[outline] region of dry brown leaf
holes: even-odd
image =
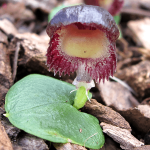
[[[150,130],[150,106],[148,105],[140,105],[134,108],[128,109],[130,110],[120,111],[120,112],[132,126],[133,126],[138,130],[141,132],[146,133]]]
[[[11,71],[10,62],[8,51],[5,44],[1,43],[0,44],[0,106],[3,106],[4,104],[4,99],[7,92],[12,84],[12,75]],[[2,39],[3,41],[3,37],[1,37]],[[5,40],[5,35],[4,38]],[[2,35],[1,33],[0,35]]]
[[[128,26],[133,33],[133,36],[132,37],[137,44],[139,46],[143,46],[148,49],[150,48],[149,36],[150,34],[150,18],[145,18],[141,20],[131,21],[128,22]]]
[[[122,150],[120,147],[121,146],[117,143],[110,137],[106,135],[105,136],[105,143],[103,147],[98,150]],[[92,150],[96,150],[98,149],[89,149]]]
[[[23,134],[25,135],[21,137],[17,140],[18,145],[22,147],[22,149],[31,150],[49,150],[48,146],[47,145],[43,139],[36,137],[32,135],[27,134]]]
[[[7,37],[3,32],[2,33],[0,29],[0,43],[8,44]]]
[[[18,41],[19,41],[22,47],[22,50],[21,48],[20,53],[18,65],[23,65],[32,69],[35,70],[41,71],[41,73],[43,73],[42,71],[49,72],[48,69],[49,68],[45,65],[46,61],[46,56],[45,56],[47,51],[49,39],[47,35],[44,35],[40,36],[36,34],[32,33],[24,33],[22,34],[17,34],[15,38],[12,41],[10,45],[10,49],[12,49],[12,47],[16,47]]]
[[[86,148],[76,144],[66,143],[67,144],[62,144],[58,143],[60,144],[56,143],[53,143],[54,147],[58,150],[88,150]]]
[[[132,95],[128,89],[123,86],[119,83],[115,82],[105,81],[105,84],[101,83],[98,85],[99,91],[100,89],[100,94],[103,100],[107,106],[110,106],[116,109],[117,110],[126,110],[133,107],[137,106],[139,103]]]
[[[100,122],[103,122],[111,124],[117,126],[121,128],[126,129],[130,131],[131,131],[131,128],[128,122],[118,113],[110,108],[99,103],[95,100],[93,99],[92,98],[90,103],[88,100],[83,108],[84,111],[89,113],[90,114],[91,114],[97,118]]]
[[[37,9],[41,9],[43,12],[48,13],[53,9],[51,8],[53,8],[57,5],[57,1],[55,0],[41,0],[43,1],[39,0],[31,0],[33,1],[29,0],[19,0],[17,1],[24,2],[26,6],[28,6],[34,10]]]
[[[125,0],[124,2],[124,6],[125,8],[128,7],[135,8],[139,7],[139,0],[132,0],[134,1],[129,0]]]
[[[130,132],[131,131],[125,130],[127,129],[122,129],[118,127],[102,122],[101,124],[100,124],[103,129],[104,134],[105,133],[112,138],[113,138],[113,140],[120,144],[120,147],[124,149],[128,149],[130,150],[130,149],[135,147],[139,147],[145,144],[141,142],[134,137]]]
[[[146,145],[136,148],[130,149],[133,150],[150,150],[150,145]]]
[[[141,6],[142,7],[150,10],[150,1],[148,0],[141,0],[139,1]]]
[[[0,15],[7,14],[5,13],[9,14],[13,16],[14,15],[15,16],[21,14],[24,10],[25,8],[23,3],[8,3],[4,5],[3,4],[3,8],[2,6],[0,10]],[[17,12],[19,13],[16,13]]]
[[[132,88],[136,93],[139,98],[144,98],[142,97],[147,98],[145,97],[149,96],[150,90],[150,80],[149,76],[150,72],[150,61],[144,60],[146,61],[143,61],[137,64],[124,69],[120,70],[115,73],[115,76],[122,80],[126,81]]]
[[[28,9],[26,9],[26,8],[24,4],[25,3],[7,3],[7,4],[3,6],[0,10],[0,15],[2,16],[7,14],[8,15],[9,15],[14,18],[14,20],[29,19],[35,19],[35,17],[32,11]]]
[[[136,48],[136,51],[142,54],[143,55],[143,59],[148,59],[149,61],[150,57],[150,47],[149,49],[141,48]]]
[[[0,150],[13,150],[11,143],[6,133],[4,128],[1,124],[0,122]]]
[[[117,56],[118,61],[120,61],[126,58],[130,58],[132,56],[132,52],[128,50],[128,42],[122,37],[123,38],[119,38],[116,42],[117,49],[116,49],[118,57]],[[117,66],[118,68],[118,63]]]
[[[4,127],[7,134],[12,141],[17,141],[17,138],[20,132],[20,129],[19,129],[11,124],[6,117],[2,117],[2,118],[1,122]],[[14,144],[13,142],[12,144]]]
[[[88,150],[84,147],[76,144],[71,144],[74,149],[75,150]]]
[[[6,19],[2,19],[4,20],[0,20],[0,29],[7,34],[15,34],[13,35],[17,34],[18,31],[17,30],[13,24],[9,21]]]

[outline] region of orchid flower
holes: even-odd
[[[77,89],[84,89],[79,87],[84,87],[86,91],[86,96],[89,89],[94,86],[93,78],[97,82],[108,80],[110,75],[112,76],[116,68],[116,45],[115,43],[119,35],[119,31],[117,26],[113,18],[106,10],[102,8],[97,6],[83,5],[76,5],[78,6],[67,7],[61,10],[52,18],[47,27],[46,31],[50,38],[50,41],[46,56],[47,56],[47,64],[50,70],[53,69],[55,75],[58,71],[61,77],[62,73],[70,75],[71,72],[77,72],[77,76],[73,82]]]

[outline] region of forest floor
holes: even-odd
[[[146,150],[150,149],[150,4],[149,0],[133,0],[135,1],[126,0],[123,8],[121,12],[121,20],[119,26],[122,32],[122,38],[118,39],[116,44],[117,48],[117,68],[114,76],[124,82],[128,87],[124,86],[121,82],[115,82],[111,79],[104,83],[96,84],[96,87],[90,90],[93,96],[91,102],[87,102],[85,106],[80,110],[95,116],[99,120],[105,136],[105,146],[100,150],[119,150],[123,149],[136,150]],[[49,42],[49,38],[45,30],[48,23],[48,15],[53,8],[62,3],[62,1],[52,0],[32,0],[18,0],[15,2],[5,1],[1,0],[0,3],[0,122],[0,149],[11,150],[11,149],[18,150],[63,150],[67,150],[64,145],[50,144],[50,142],[44,140],[29,134],[13,126],[3,114],[5,114],[4,103],[5,105],[5,96],[12,85],[27,75],[35,73],[49,76],[71,83],[75,77],[75,73],[60,77],[57,73],[54,77],[52,70],[50,73],[46,64],[46,54]],[[76,147],[73,143],[69,145],[73,149],[81,149],[86,150],[86,147]],[[80,0],[72,0],[71,4],[83,2]],[[95,107],[96,105],[100,107]]]

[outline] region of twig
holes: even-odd
[[[112,77],[111,75],[110,78],[111,79],[116,81],[125,87],[131,92],[136,95],[138,94],[126,83],[118,78],[114,76]]]
[[[86,139],[84,143],[84,148],[85,146],[85,144],[87,140],[91,138],[97,134],[99,133],[96,133]]]
[[[18,56],[20,48],[20,42],[17,42],[17,45],[14,58],[13,65],[13,73],[12,78],[14,83],[15,77],[16,79],[17,68]]]

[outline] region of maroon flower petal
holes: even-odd
[[[85,4],[89,5],[93,5],[102,7],[106,9],[108,12],[109,10],[109,13],[113,16],[119,13],[121,9],[123,6],[124,0],[84,0],[85,2]]]
[[[123,6],[124,2],[124,0],[114,0],[114,1],[111,6],[110,6],[108,10],[112,16],[117,15],[120,11]]]
[[[92,79],[96,79],[97,81],[108,79],[111,74],[112,76],[116,68],[116,55],[115,48],[116,50],[115,42],[119,35],[119,31],[112,16],[108,12],[102,8],[96,6],[82,5],[67,7],[59,11],[49,23],[47,29],[47,33],[50,37],[50,45],[47,51],[47,64],[50,69],[53,68],[55,73],[58,71],[61,77],[62,72],[69,75],[72,72],[76,71],[84,65],[83,75],[85,71],[90,75]],[[84,81],[89,82],[87,77]]]

